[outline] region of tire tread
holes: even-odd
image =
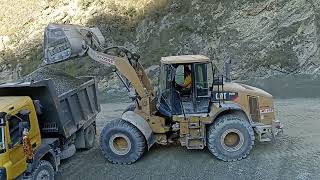
[[[210,126],[209,127],[207,136],[208,140],[207,142],[209,151],[217,158],[223,161],[229,162],[230,161],[237,161],[246,158],[249,154],[251,150],[253,147],[255,138],[254,136],[254,132],[249,122],[246,120],[235,114],[227,114],[229,115],[224,115],[220,117]],[[214,142],[215,137],[219,136],[218,134],[219,130],[223,128],[227,123],[233,123],[237,124],[242,125],[248,130],[249,134],[251,137],[251,141],[252,141],[246,152],[240,157],[235,159],[231,159],[224,156],[217,152],[215,148],[216,144],[212,142]]]
[[[131,164],[138,160],[143,154],[145,151],[146,144],[145,139],[143,135],[140,131],[140,130],[130,123],[124,120],[120,119],[115,119],[106,125],[103,129],[100,136],[100,148],[105,158],[109,161],[115,164]],[[120,162],[113,158],[109,156],[107,152],[103,149],[102,145],[103,141],[105,141],[103,137],[105,133],[109,131],[111,129],[116,127],[122,127],[124,128],[134,136],[136,140],[137,150],[135,153],[134,157],[127,162]]]
[[[53,180],[54,180],[54,169],[52,165],[49,161],[45,160],[40,160],[39,164],[38,165],[33,171],[30,177],[22,178],[25,179],[29,179],[34,180],[36,179],[35,175],[36,177],[36,172],[43,166],[49,166],[52,171],[53,176],[52,179]]]

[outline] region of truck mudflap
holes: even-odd
[[[275,138],[280,132],[283,132],[283,126],[280,121],[276,120],[273,120],[271,125],[258,124],[254,124],[253,126],[254,130],[258,136],[258,141],[262,142],[266,142],[271,141],[271,139]]]
[[[124,113],[123,112],[121,119],[127,121],[132,124],[139,129],[144,136],[147,142],[148,148],[149,149],[155,142],[155,137],[152,131],[152,130],[149,125],[144,118],[139,115],[136,113],[132,111],[128,111]]]

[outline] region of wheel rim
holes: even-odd
[[[128,137],[125,135],[121,133],[117,133],[117,134],[112,135],[110,139],[109,140],[109,146],[114,153],[118,155],[124,155],[128,153],[131,149],[131,143]]]
[[[50,173],[46,170],[41,170],[38,174],[36,179],[39,180],[50,180]]]
[[[222,135],[220,141],[223,148],[224,149],[227,151],[229,151],[233,152],[238,150],[243,146],[244,142],[244,135],[237,129],[227,129]]]

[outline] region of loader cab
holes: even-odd
[[[163,57],[161,60],[161,64],[159,82],[158,99],[157,108],[161,114],[170,117],[176,115],[191,114],[208,113],[209,109],[210,99],[210,85],[209,83],[212,76],[211,65],[208,57],[200,55],[186,55],[184,56],[177,56]],[[190,81],[190,75],[191,77],[191,85],[185,82]]]

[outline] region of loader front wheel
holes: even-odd
[[[233,161],[240,160],[246,157],[250,152],[254,144],[254,132],[251,126],[247,120],[240,116],[233,114],[225,115],[220,117],[208,128],[207,135],[207,140],[208,144],[207,145],[210,152],[219,159],[225,161]]]
[[[133,163],[139,159],[143,154],[145,150],[146,146],[146,142],[144,137],[142,133],[135,126],[128,122],[124,120],[120,119],[116,119],[107,124],[103,129],[100,136],[100,147],[103,153],[107,160],[113,163],[118,164],[129,164]]]

